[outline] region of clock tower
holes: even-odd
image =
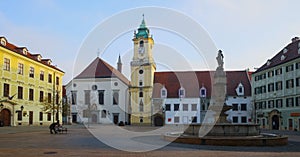
[[[154,62],[152,54],[152,50],[154,42],[149,30],[146,26],[145,21],[143,15],[143,19],[137,31],[134,32],[133,44],[134,46],[134,52],[133,57],[131,63],[131,85],[130,90],[131,98],[131,124],[136,125],[151,125],[151,119],[152,113],[151,102],[153,85],[154,73],[156,69],[156,65]]]

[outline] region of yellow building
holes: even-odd
[[[152,54],[152,50],[154,43],[153,39],[148,29],[145,24],[145,20],[143,19],[137,32],[134,33],[133,44],[134,42],[134,53],[133,58],[131,62],[131,84],[130,88],[131,102],[131,124],[136,125],[151,125],[152,110],[151,103],[151,99],[153,86],[153,82],[154,74],[156,67]]]
[[[18,47],[8,42],[5,37],[0,37],[0,112],[0,126],[35,125],[49,125],[54,121],[62,119],[61,114],[62,86],[62,79],[64,72],[55,66],[53,66],[50,59],[43,59],[40,54],[31,54],[26,47]],[[46,111],[45,107],[48,108]]]

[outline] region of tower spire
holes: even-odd
[[[119,56],[117,64],[117,69],[121,74],[122,72],[122,64],[120,54],[119,55]]]

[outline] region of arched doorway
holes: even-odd
[[[6,109],[2,109],[2,111],[0,113],[0,120],[4,127],[5,126],[11,126],[11,114],[10,110]]]
[[[164,123],[163,117],[159,115],[156,115],[154,118],[154,125],[157,126],[163,126],[163,121]]]
[[[92,118],[92,123],[97,123],[97,115],[96,114],[92,114],[91,120]]]
[[[273,117],[272,115],[272,129],[275,130],[279,130],[279,116],[278,115],[274,115]]]

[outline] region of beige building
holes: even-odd
[[[42,58],[41,54],[34,54],[29,52],[26,47],[19,47],[9,43],[5,37],[0,37],[0,91],[0,125],[3,126],[32,125],[48,125],[54,121],[61,120],[62,81],[64,73],[63,71],[52,65],[51,60]]]

